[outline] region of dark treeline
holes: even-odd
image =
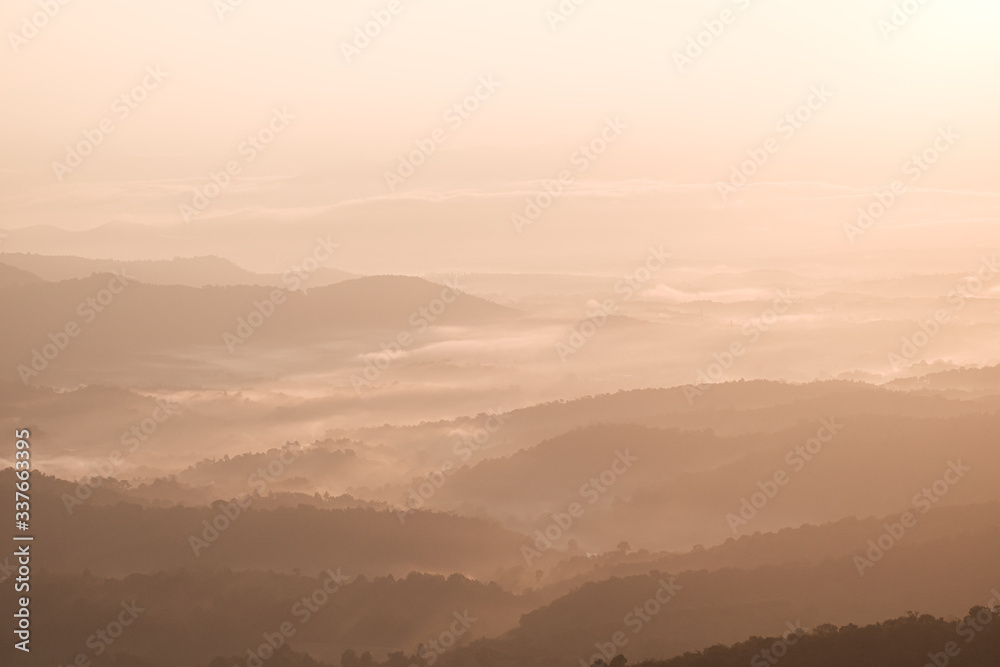
[[[776,638],[754,638],[730,647],[716,646],[697,653],[690,653],[664,661],[649,661],[640,663],[639,667],[744,667],[749,664],[753,667],[846,667],[982,667],[993,667],[1000,663],[1000,622],[996,622],[1000,607],[992,609],[980,606],[972,608],[965,619],[951,622],[929,616],[912,613],[907,616],[863,627],[849,625],[838,628],[831,625],[822,625],[802,635]]]
[[[964,620],[950,621],[916,613],[864,627],[823,625],[799,634],[764,638],[759,636],[731,646],[717,646],[665,660],[630,663],[623,654],[608,661],[596,660],[591,667],[622,667],[627,664],[639,667],[804,667],[996,667],[1000,658],[1000,622],[996,622],[1000,607],[990,609],[981,606],[972,608]],[[353,650],[346,651],[340,663],[341,667],[428,667],[435,664],[444,667],[510,667],[527,664],[511,656],[495,652],[488,641],[480,641],[462,649],[429,660],[419,655],[392,654],[385,661],[377,662],[367,653],[359,655]],[[336,667],[283,648],[261,663],[268,667]],[[246,666],[246,655],[214,659],[207,667]],[[120,659],[114,665],[123,667],[132,663]]]

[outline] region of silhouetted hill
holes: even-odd
[[[1000,608],[990,611],[977,604],[963,620],[951,621],[915,613],[864,627],[823,625],[811,631],[763,638],[757,637],[730,647],[716,646],[669,660],[638,663],[638,667],[729,667],[773,664],[778,661],[790,667],[907,667],[915,665],[944,664],[960,667],[992,667],[1000,654],[1000,625],[993,623],[983,626],[974,619],[978,615],[997,617]]]
[[[805,421],[814,421],[833,415],[845,419],[853,415],[894,415],[910,417],[936,416],[947,417],[994,411],[1000,407],[1000,400],[963,401],[929,392],[924,394],[894,391],[867,383],[844,381],[820,381],[801,384],[761,380],[728,382],[702,386],[633,390],[544,403],[502,412],[503,427],[482,454],[484,458],[511,454],[580,427],[604,424],[631,424],[698,431],[709,430],[719,435],[779,431]],[[376,426],[347,430],[337,433],[362,440],[417,443],[424,447],[446,439],[456,431],[471,431],[481,427],[486,415],[403,426]]]
[[[754,433],[723,438],[704,432],[655,429],[631,425],[603,425],[576,430],[504,458],[485,460],[453,473],[439,490],[415,506],[499,518],[510,528],[529,533],[553,523],[552,513],[565,513],[572,502],[583,509],[557,542],[560,550],[573,538],[587,551],[604,551],[631,539],[650,548],[680,549],[696,544],[716,544],[734,535],[780,530],[784,526],[832,521],[847,516],[884,515],[913,506],[915,496],[960,465],[966,470],[938,496],[922,501],[930,505],[1000,501],[1000,493],[992,481],[1000,476],[1000,455],[991,434],[1000,429],[1000,414],[985,414],[939,419],[856,414],[847,418],[831,413],[816,422],[805,422],[775,433]],[[753,496],[761,506],[743,509]],[[509,489],[522,487],[522,493],[511,495]],[[841,492],[849,484],[852,493]]]
[[[294,348],[300,356],[308,345],[327,345],[322,357],[329,363],[354,362],[360,352],[382,351],[371,339],[393,339],[401,332],[418,332],[434,326],[468,326],[511,319],[517,313],[492,303],[417,278],[388,276],[355,279],[309,290],[307,294],[267,287],[191,287],[148,285],[131,281],[123,288],[120,279],[106,273],[84,279],[24,286],[16,290],[0,290],[0,307],[8,320],[19,325],[6,333],[0,361],[11,366],[13,379],[20,379],[16,367],[30,365],[33,352],[53,343],[50,334],[58,337],[72,321],[80,331],[52,361],[47,373],[75,371],[91,379],[119,372],[118,378],[142,373],[145,378],[167,358],[180,357],[182,363],[196,368],[203,363],[224,363],[233,353],[264,348]],[[440,298],[444,292],[450,304]]]
[[[853,558],[831,558],[815,564],[790,564],[749,569],[682,572],[671,577],[663,572],[592,582],[522,617],[518,628],[495,640],[486,640],[448,656],[442,664],[458,666],[468,664],[571,667],[595,654],[595,643],[609,642],[619,631],[627,641],[622,651],[633,661],[674,656],[718,644],[740,641],[752,636],[769,636],[786,629],[788,622],[809,628],[826,623],[871,623],[919,608],[941,616],[960,616],[971,606],[989,601],[1000,573],[1000,528],[966,534],[950,539],[910,544],[904,538],[861,576]],[[648,602],[672,585],[676,588],[674,597],[661,593],[659,603]],[[504,659],[474,663],[481,654],[494,654]],[[861,555],[869,546],[863,542],[855,547]]]
[[[224,569],[199,571],[179,570],[106,579],[89,574],[40,576],[33,591],[33,621],[36,634],[48,641],[32,643],[32,664],[71,664],[77,653],[89,653],[94,664],[102,664],[117,655],[123,662],[128,655],[165,667],[206,664],[217,655],[243,656],[235,664],[246,665],[248,650],[255,651],[286,624],[295,631],[281,643],[287,647],[336,664],[345,650],[370,651],[383,660],[390,651],[415,652],[420,645],[439,636],[460,618],[470,621],[462,643],[502,633],[515,625],[520,614],[532,605],[531,597],[511,595],[494,585],[481,583],[456,575],[448,577],[415,573],[400,578],[388,577],[365,578],[338,564],[332,555],[325,567],[300,574],[280,574],[264,571],[234,572]],[[124,609],[136,609],[137,617],[97,660],[87,643],[97,630],[116,620]],[[10,601],[5,597],[2,606],[6,612]]]
[[[32,284],[43,282],[43,279],[37,275],[28,271],[2,263],[0,263],[0,289],[21,287]],[[1,260],[5,255],[0,255]]]
[[[215,256],[185,257],[163,260],[122,261],[107,259],[93,259],[71,256],[51,256],[26,253],[0,253],[0,263],[32,272],[46,281],[54,282],[87,278],[94,274],[102,274],[123,270],[140,282],[147,284],[188,286],[193,287],[251,285],[284,287],[289,285],[282,280],[282,274],[258,274],[243,269],[229,260]],[[308,287],[316,287],[330,285],[356,276],[346,272],[321,266],[309,276]]]
[[[123,576],[129,573],[148,573],[182,567],[228,567],[240,570],[314,571],[328,565],[332,559],[351,572],[372,576],[390,573],[398,576],[414,570],[433,573],[463,572],[484,580],[518,562],[522,536],[483,521],[434,513],[413,513],[402,522],[395,511],[368,509],[321,509],[307,505],[258,510],[253,499],[258,489],[249,487],[240,507],[236,500],[216,502],[212,507],[147,507],[128,501],[112,505],[89,501],[88,488],[78,489],[76,485],[35,475],[32,499],[32,521],[46,534],[46,568],[55,572],[90,572],[106,576]],[[0,481],[13,488],[13,471],[8,469],[0,473]],[[0,508],[13,512],[12,499],[1,499]],[[114,489],[104,493],[122,493]]]
[[[784,528],[776,532],[756,532],[736,538],[731,537],[721,544],[707,548],[702,546],[683,553],[655,553],[644,549],[611,551],[600,554],[577,554],[566,557],[554,554],[545,554],[537,561],[548,567],[545,576],[538,580],[549,595],[564,594],[585,583],[616,577],[636,576],[654,570],[677,572],[700,570],[712,571],[729,568],[756,568],[766,566],[809,563],[818,564],[832,558],[848,557],[857,553],[859,545],[884,531],[886,520],[896,521],[897,516],[884,517],[860,519],[852,517],[821,525],[806,525]],[[980,533],[1000,527],[1000,502],[985,505],[941,507],[921,516],[918,524],[906,533],[908,545],[953,538],[969,533]]]
[[[981,392],[993,394],[1000,392],[1000,366],[987,366],[979,368],[963,368],[931,373],[918,377],[895,380],[885,386],[893,389],[910,391],[919,390],[929,390],[941,392],[949,391],[956,392]]]

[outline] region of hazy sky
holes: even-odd
[[[945,127],[959,137],[912,188],[961,192],[959,200],[928,203],[955,219],[986,220],[996,212],[995,182],[1000,104],[1000,6],[990,0],[940,0],[923,3],[912,15],[896,14],[899,29],[888,30],[895,4],[879,0],[586,1],[558,22],[559,1],[402,0],[398,3],[245,0],[229,12],[218,9],[239,0],[71,0],[34,35],[19,41],[24,18],[42,11],[36,1],[10,0],[0,12],[7,36],[0,76],[6,100],[0,190],[0,226],[11,229],[42,222],[79,230],[118,220],[166,224],[179,223],[178,209],[209,176],[235,159],[242,169],[231,190],[198,219],[272,210],[283,221],[345,202],[506,193],[518,201],[538,190],[538,182],[571,168],[575,190],[620,193],[625,182],[658,192],[702,184],[710,195],[689,207],[702,212],[724,205],[713,190],[753,151],[776,138],[778,148],[730,207],[768,183],[795,182],[854,187],[836,195],[859,197],[902,176],[908,159],[929,147]],[[52,165],[107,117],[115,130],[60,183]],[[444,140],[414,175],[391,193],[385,174],[438,128]],[[628,128],[584,171],[571,166],[575,152],[616,118]],[[251,164],[240,150],[248,135],[267,127],[276,108],[295,116]],[[344,48],[376,12],[392,18],[348,63]],[[781,134],[778,123],[810,100],[815,89],[830,93],[791,134]],[[165,74],[124,117],[119,99],[143,81],[150,67]],[[498,83],[458,123],[448,110],[479,89],[484,78]],[[677,58],[699,34],[706,47],[681,69]]]

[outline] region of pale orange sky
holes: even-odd
[[[621,118],[629,129],[586,173],[573,174],[579,190],[633,199],[633,191],[711,188],[775,132],[776,122],[807,100],[811,88],[824,85],[833,95],[781,148],[733,203],[707,198],[635,203],[654,230],[667,211],[685,210],[695,220],[720,214],[740,226],[739,206],[754,198],[759,222],[770,208],[788,209],[764,186],[787,182],[832,185],[854,198],[899,176],[908,157],[930,145],[939,129],[952,126],[961,138],[918,185],[942,196],[919,208],[936,212],[913,223],[994,219],[1000,96],[1000,6],[988,0],[926,2],[894,35],[881,35],[879,21],[892,17],[893,2],[863,0],[828,3],[776,0],[586,2],[553,29],[546,14],[560,6],[552,2],[444,0],[403,1],[389,24],[348,64],[341,45],[390,2],[246,1],[220,19],[211,0],[70,2],[15,53],[8,33],[0,82],[5,92],[0,227],[10,229],[44,223],[78,230],[118,220],[163,225],[179,224],[178,206],[215,171],[237,156],[241,141],[267,124],[274,108],[285,108],[296,118],[200,220],[218,216],[286,221],[355,202],[395,202],[398,218],[420,219],[428,213],[406,202],[444,196],[510,195],[503,204],[471,202],[506,219],[543,180],[559,174],[579,146],[596,135],[608,118]],[[146,68],[158,66],[168,76],[63,183],[56,181],[51,163],[113,111],[115,100],[142,80]],[[444,126],[448,140],[395,194],[386,190],[385,175],[414,144]],[[674,56],[725,10],[733,19],[684,73],[679,72]],[[459,127],[447,127],[444,112],[473,91],[484,75],[502,83]],[[0,26],[17,34],[23,17],[40,11],[36,2],[15,0],[0,9]],[[826,204],[797,214],[804,221],[826,212]]]

